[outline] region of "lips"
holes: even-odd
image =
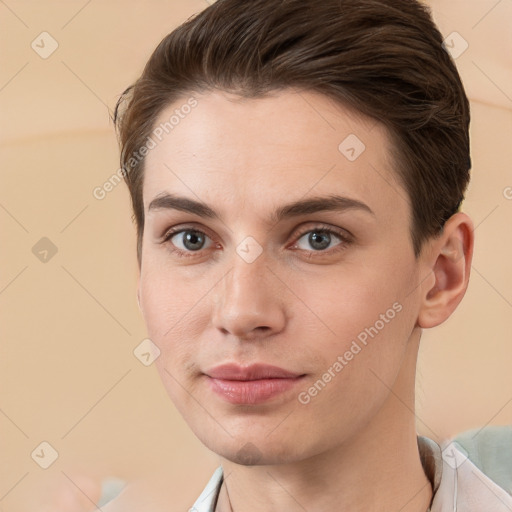
[[[205,372],[212,391],[228,402],[239,405],[254,405],[265,402],[294,388],[305,375],[292,372],[275,366],[263,364],[255,364],[245,367],[235,364],[223,364]]]
[[[243,367],[236,364],[225,364],[213,368],[205,373],[211,377],[219,379],[242,381],[242,380],[247,381],[263,379],[294,378],[299,377],[301,374],[294,373],[275,366],[263,364],[254,364],[247,367]]]

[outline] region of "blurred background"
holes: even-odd
[[[153,49],[166,34],[209,3],[204,0],[152,0],[144,2],[112,0],[0,0],[0,63],[0,232],[0,512],[29,511],[27,503],[56,482],[72,489],[87,489],[79,484],[79,474],[98,480],[113,477],[144,482],[163,475],[161,486],[168,494],[171,481],[176,510],[190,508],[218,464],[215,456],[200,444],[171,403],[153,366],[145,366],[133,353],[147,334],[136,300],[136,248],[128,192],[123,182],[97,200],[94,194],[118,169],[118,148],[110,116],[120,93],[137,78]],[[465,299],[447,323],[423,334],[417,377],[417,432],[439,441],[476,426],[512,424],[512,334],[512,237],[512,2],[508,0],[441,0],[427,2],[456,62],[472,105],[472,180],[463,209],[474,219],[476,243],[471,280]]]

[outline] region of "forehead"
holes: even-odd
[[[337,193],[369,203],[383,215],[399,211],[402,215],[409,209],[406,194],[398,181],[390,154],[390,141],[386,130],[382,124],[363,116],[323,95],[312,92],[284,90],[263,98],[247,99],[221,91],[185,96],[163,110],[155,122],[151,136],[155,145],[146,157],[143,193],[145,209],[155,196],[165,191],[179,193],[214,203],[220,207],[253,205],[255,212],[267,203],[280,203],[282,198],[297,199],[308,194]],[[196,105],[192,108],[183,108],[188,104]]]

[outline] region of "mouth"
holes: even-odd
[[[306,374],[299,374],[275,366],[258,363],[245,367],[233,363],[217,366],[205,372],[211,390],[223,399],[233,404],[242,405],[254,405],[262,403],[293,389],[304,378]]]

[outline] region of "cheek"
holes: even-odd
[[[315,371],[300,390],[297,399],[303,423],[323,438],[326,430],[334,428],[341,437],[351,435],[371,418],[379,410],[389,394],[400,371],[410,333],[411,315],[407,308],[407,304],[394,300],[386,294],[378,300],[370,294],[361,293],[349,301],[330,307],[326,312],[330,320],[330,327],[336,332],[336,336],[331,336],[316,340],[315,355],[321,354],[321,359],[315,367]],[[302,352],[307,354],[312,345]],[[322,418],[321,424],[317,418]]]
[[[405,316],[401,312],[407,294],[405,282],[410,283],[409,277],[396,269],[385,272],[375,266],[353,266],[346,269],[337,269],[314,278],[297,276],[292,280],[294,292],[308,308],[308,316],[316,320],[317,333],[321,336],[325,344],[332,345],[336,350],[342,348],[348,341],[359,337],[364,343],[366,329],[370,329],[376,324],[377,331],[391,331],[396,318]],[[297,309],[297,315],[300,319],[302,314]]]
[[[140,297],[144,317],[148,330],[154,337],[167,343],[166,339],[182,339],[176,334],[184,330],[188,333],[197,328],[197,314],[202,302],[208,300],[205,295],[212,286],[204,275],[190,280],[183,272],[173,271],[157,261],[151,261],[149,258],[142,270],[140,278]]]
[[[201,320],[204,316],[203,303],[198,301],[203,294],[198,294],[189,287],[182,285],[178,287],[174,285],[177,280],[168,275],[155,272],[141,276],[141,302],[143,306],[143,314],[147,329],[148,337],[160,348],[160,355],[154,363],[164,386],[173,403],[184,417],[188,418],[194,408],[191,397],[194,392],[194,377],[197,373],[197,358],[199,333],[203,328]]]
[[[203,327],[198,317],[205,305],[198,301],[203,294],[183,284],[176,287],[175,283],[180,281],[167,273],[155,271],[149,271],[141,273],[140,284],[140,291],[142,308],[148,336],[160,348],[160,356],[155,360],[155,365],[170,396],[174,402],[179,401],[181,385],[189,387],[188,375],[194,373],[194,355],[197,350],[197,344],[198,334]]]
[[[385,382],[393,381],[399,369],[409,336],[414,325],[414,308],[407,296],[409,277],[403,273],[399,278],[396,272],[385,275],[380,271],[368,269],[358,272],[354,268],[354,272],[345,272],[330,280],[315,280],[315,288],[311,288],[311,283],[299,282],[300,288],[296,294],[307,298],[307,303],[311,311],[315,312],[314,321],[315,325],[309,329],[309,339],[304,339],[303,353],[308,353],[308,359],[321,358],[315,366],[314,379],[320,379],[318,389],[328,388],[334,393],[325,393],[324,399],[344,402],[360,400],[363,394],[366,399],[382,385],[377,376]],[[317,290],[311,294],[311,289]]]

